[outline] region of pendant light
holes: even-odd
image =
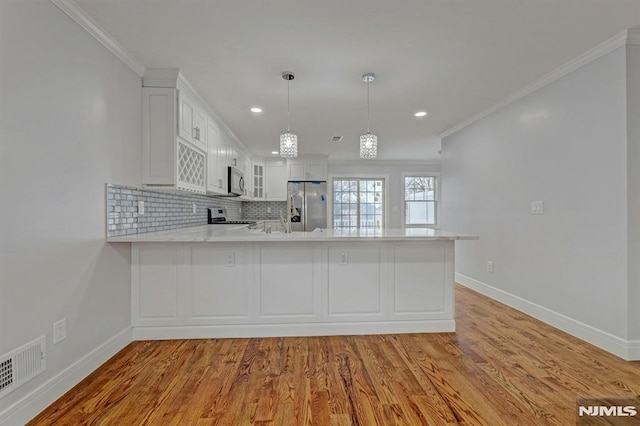
[[[366,73],[362,75],[362,81],[367,83],[367,133],[360,136],[360,158],[365,159],[372,159],[377,157],[377,135],[370,133],[370,99],[369,88],[370,84],[375,78],[374,73]]]
[[[290,132],[289,124],[290,110],[289,87],[289,82],[295,78],[293,72],[286,71],[282,73],[282,78],[287,81],[287,132],[280,135],[280,156],[286,158],[296,158],[298,154],[297,135]]]

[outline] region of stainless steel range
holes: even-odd
[[[224,207],[213,207],[208,209],[208,223],[212,225],[255,225],[257,221],[239,220],[241,221],[231,220],[227,220],[227,209]]]

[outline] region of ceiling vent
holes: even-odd
[[[343,138],[343,136],[332,136],[331,139],[331,141],[336,143],[341,142],[342,142]]]

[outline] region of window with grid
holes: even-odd
[[[382,229],[384,226],[384,179],[350,178],[333,178],[333,217],[334,229]]]
[[[405,226],[417,227],[418,226],[432,226],[437,224],[437,205],[436,176],[404,176],[404,193],[405,215]]]

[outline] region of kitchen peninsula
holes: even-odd
[[[370,231],[317,230],[313,232],[269,233],[244,227],[222,229],[206,225],[111,238],[107,241],[132,243],[132,322],[135,340],[155,339],[394,333],[415,332],[455,332],[454,309],[454,241],[478,238],[428,229],[394,229]]]

